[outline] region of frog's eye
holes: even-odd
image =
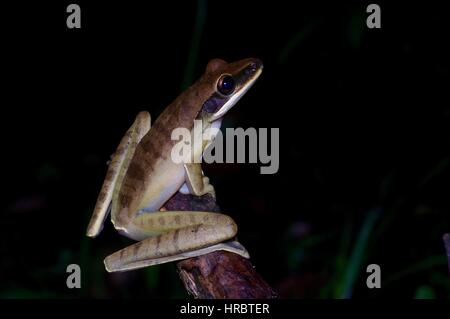
[[[235,82],[232,76],[228,75],[223,75],[219,80],[217,86],[218,91],[222,94],[225,95],[229,95],[234,92],[235,88]]]

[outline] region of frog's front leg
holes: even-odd
[[[249,255],[244,247],[235,241],[224,242],[234,237],[237,232],[237,226],[231,217],[223,214],[207,212],[187,211],[168,211],[164,212],[143,213],[138,215],[133,219],[131,227],[137,228],[142,232],[159,234],[146,238],[141,241],[116,252],[105,259],[105,266],[108,272],[125,271],[144,267],[203,255],[214,251],[225,250],[238,254],[249,259]]]
[[[184,164],[186,180],[186,184],[188,188],[190,193],[197,196],[201,196],[205,194],[210,193],[215,199],[215,191],[213,186],[209,182],[209,178],[203,175],[200,163],[188,163]]]

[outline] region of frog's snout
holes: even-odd
[[[244,71],[245,75],[251,75],[258,72],[260,70],[262,70],[263,66],[263,64],[261,60],[254,58],[253,58],[249,64],[245,67]]]

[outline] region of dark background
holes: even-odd
[[[201,1],[173,2],[80,2],[82,29],[66,29],[66,3],[40,3],[2,4],[1,36],[2,118],[2,181],[0,263],[0,298],[140,297],[187,297],[172,263],[122,274],[107,275],[102,261],[105,256],[133,242],[115,233],[109,220],[98,239],[88,239],[84,233],[106,171],[105,163],[140,110],[148,110],[154,118],[185,88],[201,75],[209,59],[217,57],[232,61],[248,57],[262,58],[266,68],[257,83],[226,117],[224,127],[280,128],[280,169],[276,175],[259,175],[260,164],[210,164],[203,167],[216,189],[219,206],[236,220],[240,228],[239,240],[246,246],[259,273],[285,298],[450,298],[450,284],[442,235],[450,230],[450,134],[448,11],[440,3],[378,3],[381,7],[382,29],[368,29],[365,24],[367,2],[263,2]],[[77,262],[82,268],[82,290],[66,289],[66,265]],[[366,286],[366,266],[372,262],[382,266],[382,289],[369,290]]]

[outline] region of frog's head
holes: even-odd
[[[201,111],[204,117],[210,122],[216,121],[224,116],[250,88],[262,72],[263,65],[260,60],[254,58],[250,58],[231,63],[228,63],[220,59],[214,59],[209,62],[207,66],[205,75],[207,76],[209,82],[213,87],[211,88],[212,94],[204,103]]]

